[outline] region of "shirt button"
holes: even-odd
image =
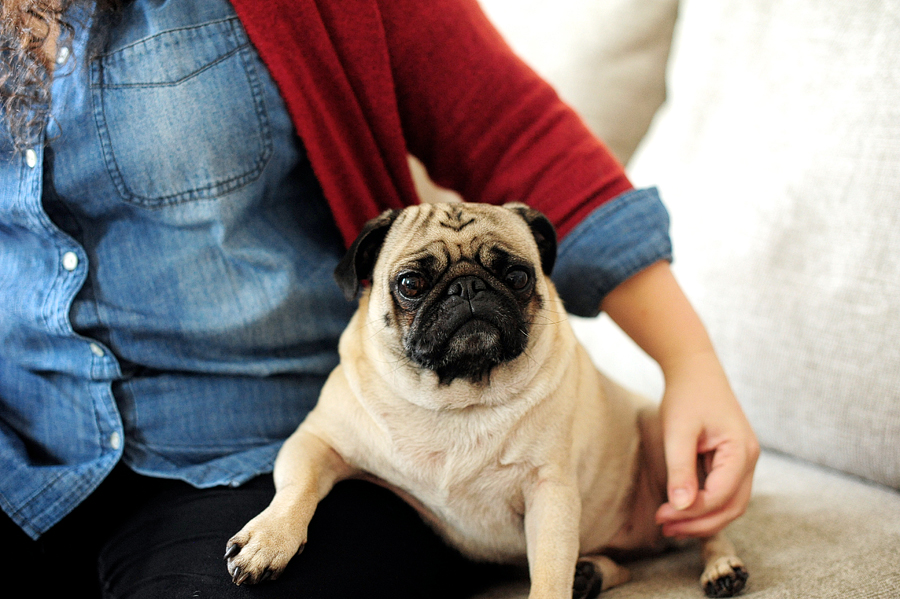
[[[37,164],[37,153],[32,149],[27,149],[25,153],[25,157],[26,165],[30,168],[34,168]]]
[[[62,264],[64,269],[68,271],[74,271],[77,267],[79,263],[79,259],[76,253],[69,251],[64,254],[62,258]]]
[[[118,432],[114,432],[109,436],[109,441],[110,447],[114,450],[119,450],[121,446],[121,437]]]
[[[91,351],[95,356],[100,357],[105,357],[105,352],[102,347],[95,343],[90,343],[89,347]]]
[[[56,63],[59,65],[63,65],[68,59],[70,55],[70,50],[67,46],[63,46],[59,48],[58,53],[56,59]]]

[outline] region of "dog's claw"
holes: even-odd
[[[232,544],[227,547],[227,549],[223,559],[227,560],[232,558],[240,552],[242,548],[239,544]]]
[[[743,589],[748,578],[748,574],[747,570],[741,567],[735,567],[732,573],[716,578],[707,582],[704,587],[704,591],[708,597],[713,598],[732,597],[740,593]]]

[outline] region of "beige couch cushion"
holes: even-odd
[[[894,0],[798,0],[786,3],[769,0],[686,0],[682,4],[670,73],[670,99],[634,161],[630,172],[638,184],[658,184],[671,213],[677,273],[708,325],[737,392],[764,445],[900,489],[900,65],[900,13]]]

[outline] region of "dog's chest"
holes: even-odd
[[[471,556],[486,559],[508,561],[517,559],[525,554],[525,542],[523,525],[524,503],[523,490],[529,475],[529,468],[521,463],[504,460],[503,439],[489,434],[475,434],[450,428],[431,435],[413,434],[408,436],[394,432],[390,454],[374,459],[367,469],[403,494],[449,542]]]

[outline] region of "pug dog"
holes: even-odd
[[[226,543],[227,569],[237,585],[276,578],[306,543],[308,525],[320,500],[342,479],[365,478],[387,486],[413,505],[447,542],[474,559],[529,565],[531,599],[585,598],[629,580],[629,573],[606,554],[658,548],[665,542],[653,515],[666,499],[666,475],[659,418],[654,404],[625,390],[600,373],[574,335],[562,303],[549,277],[556,257],[556,234],[547,217],[519,203],[502,206],[453,203],[420,205],[383,214],[367,224],[335,271],[336,279],[349,300],[363,288],[358,309],[339,342],[340,363],[327,379],[316,407],[282,447],[273,468],[276,493],[270,505]],[[705,568],[699,582],[709,596],[731,596],[743,589],[748,573],[728,539],[722,533],[701,542]]]

